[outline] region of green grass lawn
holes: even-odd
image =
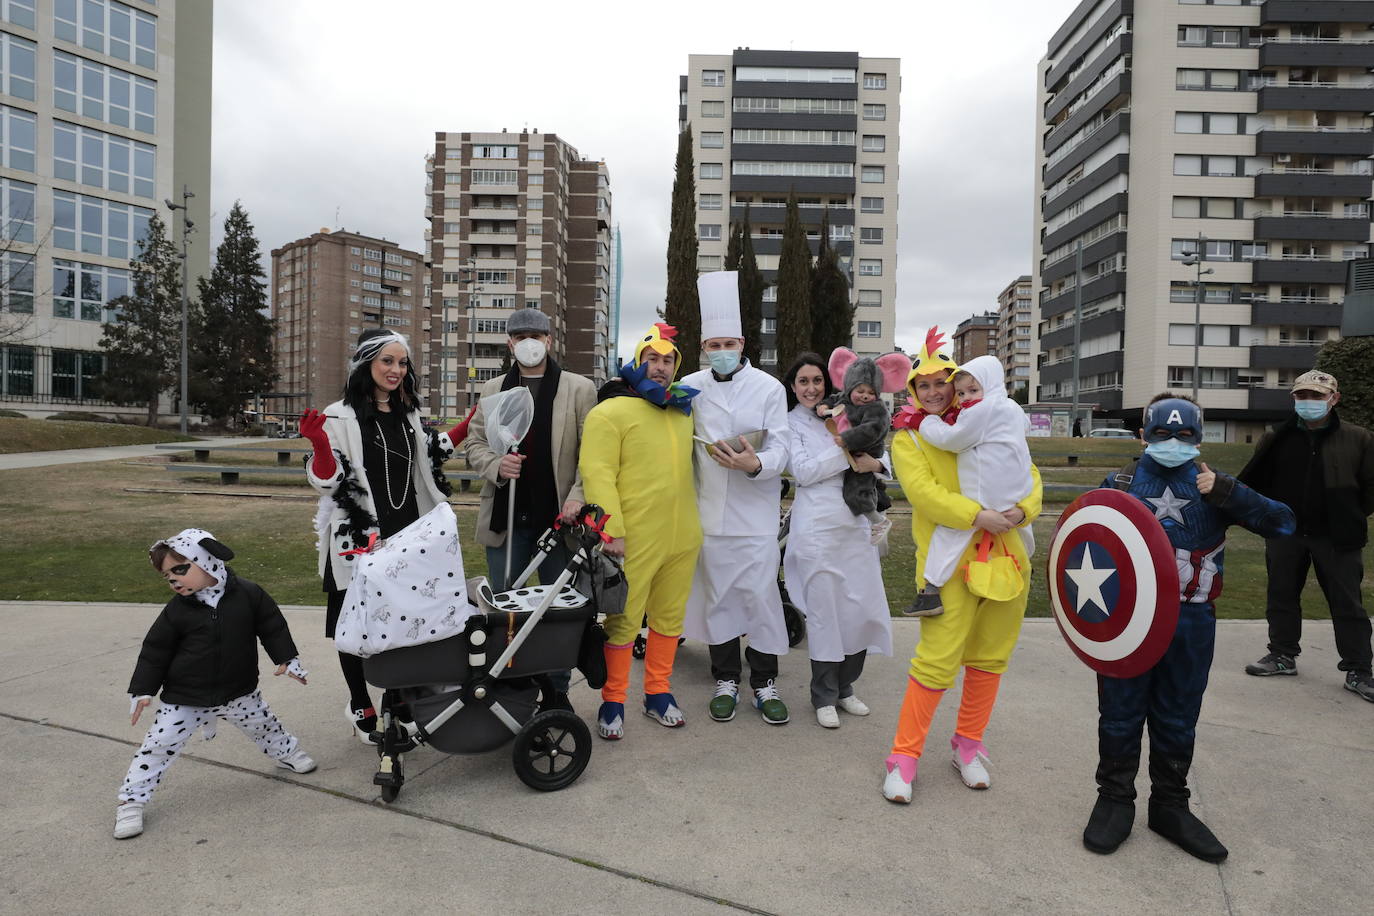
[[[168,431],[139,426],[97,422],[63,421],[0,417],[0,453],[11,453],[187,441],[192,438]]]
[[[13,522],[0,530],[0,598],[15,600],[164,601],[169,592],[147,563],[146,549],[154,541],[190,526],[205,527],[237,551],[236,571],[264,585],[280,603],[322,605],[312,527],[315,510],[313,493],[301,478],[253,475],[237,486],[219,487],[217,476],[191,475],[197,489],[212,489],[223,493],[270,492],[283,498],[129,492],[126,488],[186,488],[182,475],[169,475],[159,463],[106,462],[0,472],[0,515]],[[1227,553],[1225,590],[1217,608],[1221,617],[1263,618],[1265,580],[1262,539],[1233,527]],[[895,612],[912,598],[915,567],[909,514],[895,509],[890,553],[882,565],[889,602]],[[465,571],[469,575],[485,574],[485,556],[472,535],[476,514],[474,496],[454,506],[462,527]],[[1042,553],[1054,528],[1054,518],[1043,518],[1034,526],[1038,545],[1028,614],[1048,616]],[[1304,596],[1309,617],[1327,616],[1314,578]],[[1049,469],[1045,479],[1100,474],[1086,469]],[[1374,550],[1366,549],[1366,569],[1374,567]]]

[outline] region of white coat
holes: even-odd
[[[816,413],[799,405],[788,414],[792,435],[789,468],[797,489],[792,508],[784,565],[788,594],[794,604],[806,615],[809,656],[814,661],[837,662],[859,651],[891,656],[891,621],[877,548],[870,543],[870,524],[866,517],[852,514],[842,498],[842,482],[849,463]]]
[[[779,655],[788,652],[788,639],[776,580],[780,557],[777,540],[780,517],[780,477],[786,466],[790,443],[785,394],[781,384],[768,374],[745,363],[728,381],[718,381],[709,369],[687,375],[683,383],[701,392],[692,400],[695,435],[714,442],[761,429],[767,430],[767,439],[757,454],[763,467],[755,476],[718,466],[699,442],[693,451],[698,507],[704,536],[684,620],[684,634],[714,646],[745,635],[757,652]]]
[[[339,552],[364,545],[351,543],[345,510],[335,502],[334,495],[344,481],[344,463],[337,460],[340,456],[348,460],[353,480],[363,491],[357,502],[372,518],[376,518],[375,503],[363,465],[364,451],[361,429],[354,409],[341,401],[329,405],[323,412],[328,416],[324,429],[336,454],[336,471],[330,479],[320,479],[313,474],[311,456],[306,457],[307,477],[311,485],[321,496],[315,522],[318,554],[317,573],[324,576],[326,562],[330,563],[336,588],[345,590],[351,581],[356,555],[341,557]],[[429,456],[428,439],[417,413],[411,412],[407,417],[414,443],[412,477],[419,515],[423,516],[446,499],[434,482]],[[445,461],[453,455],[454,447],[447,433],[439,433],[436,442],[439,454]]]

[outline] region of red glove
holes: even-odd
[[[960,413],[960,407],[956,406],[953,406],[942,415],[941,418],[947,425],[954,425]]]
[[[920,424],[929,414],[923,409],[909,404],[902,407],[894,418],[892,423],[893,429],[919,429]]]
[[[306,409],[301,415],[299,424],[301,436],[311,442],[314,450],[311,465],[311,471],[318,479],[331,479],[337,471],[337,464],[328,435],[324,428],[326,417],[315,409]]]
[[[477,405],[473,405],[468,412],[464,419],[446,432],[450,439],[452,444],[455,448],[467,438],[469,426],[477,409]]]

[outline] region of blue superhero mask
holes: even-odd
[[[1202,412],[1198,406],[1189,401],[1179,398],[1165,398],[1146,407],[1143,420],[1143,439],[1148,444],[1159,443],[1172,439],[1193,447],[1194,456],[1197,451],[1196,447],[1203,439]]]
[[[674,381],[667,387],[647,377],[647,363],[625,363],[620,370],[620,377],[640,396],[659,407],[676,407],[691,416],[691,399],[700,392],[694,388]]]
[[[1197,458],[1200,453],[1198,447],[1183,442],[1176,438],[1170,438],[1161,441],[1148,444],[1145,449],[1145,453],[1157,463],[1165,467],[1174,468],[1187,463]]]

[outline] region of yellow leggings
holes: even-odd
[[[625,572],[629,585],[625,613],[607,616],[604,624],[607,634],[607,644],[611,646],[627,645],[633,642],[646,616],[651,629],[662,635],[676,638],[682,633],[685,610],[695,571],[699,545],[674,553],[665,553],[666,544],[659,542],[643,552],[626,553]]]
[[[1029,594],[1029,564],[1022,564],[1023,590],[1017,597],[1006,601],[994,601],[971,595],[960,573],[956,573],[940,590],[944,613],[938,616],[921,618],[920,635],[909,670],[911,676],[924,686],[935,691],[953,687],[960,667],[967,666],[995,674],[1004,674],[1019,636]]]

